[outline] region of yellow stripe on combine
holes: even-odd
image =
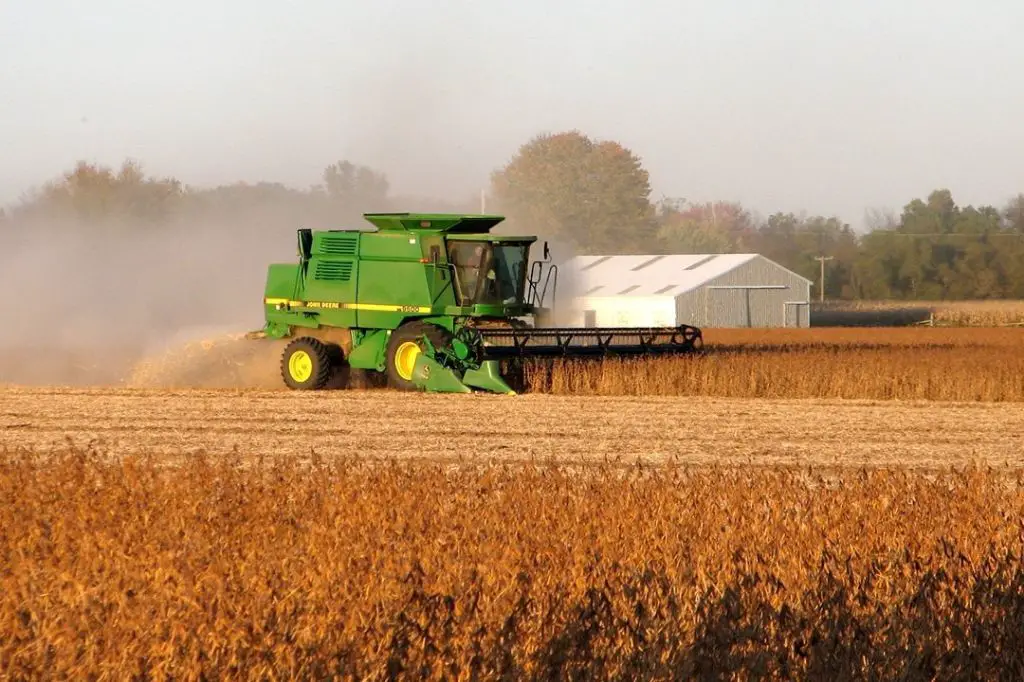
[[[357,303],[346,303],[315,301],[299,301],[286,298],[265,298],[265,305],[279,305],[283,304],[290,307],[321,309],[344,309],[385,312],[430,313],[433,309],[429,306],[393,305]]]
[[[432,308],[428,306],[394,305],[372,304],[345,304],[344,307],[359,310],[390,312],[409,312],[428,313],[432,311]]]

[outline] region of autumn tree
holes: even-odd
[[[342,226],[323,191],[297,189],[278,183],[260,182],[256,183],[236,183],[208,188],[190,188],[185,196],[181,230],[212,230],[219,234],[232,234],[242,236],[252,244],[282,245],[282,254],[290,255],[294,245],[288,234],[300,227],[333,228]]]
[[[500,211],[520,230],[570,242],[582,253],[620,253],[650,250],[657,241],[654,208],[649,200],[650,190],[649,177],[638,156],[615,141],[596,141],[577,131],[537,135],[523,145],[508,164],[491,175],[492,192]]]
[[[727,253],[742,249],[756,229],[755,219],[740,203],[719,201],[691,204],[679,199],[664,199],[655,205],[659,239],[663,251],[669,253]]]
[[[1008,202],[1006,207],[1003,212],[1006,230],[1024,236],[1024,192],[1016,196]]]
[[[81,161],[58,179],[47,183],[12,211],[22,220],[35,218],[40,221],[55,221],[93,227],[122,228],[151,227],[165,223],[172,219],[180,205],[184,190],[181,183],[175,179],[148,177],[137,162],[127,160],[118,170]]]

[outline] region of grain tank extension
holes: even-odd
[[[523,358],[689,353],[702,345],[701,330],[688,326],[646,329],[620,328],[561,328],[541,326],[551,309],[543,307],[547,296],[556,296],[557,266],[550,261],[545,243],[543,260],[528,260],[536,237],[493,236],[490,232],[504,217],[488,215],[377,213],[364,216],[377,230],[298,230],[298,263],[269,265],[264,298],[266,323],[260,336],[293,339],[284,350],[280,366],[285,384],[293,389],[324,389],[336,369],[343,365],[385,373],[390,385],[399,389],[465,393],[475,389],[500,393],[514,393],[501,374],[501,361]]]

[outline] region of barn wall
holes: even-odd
[[[675,314],[675,299],[670,296],[631,296],[625,295],[609,297],[584,297],[576,300],[573,306],[574,316],[573,325],[585,326],[585,311],[592,310],[595,326],[602,327],[628,327],[673,326]]]
[[[678,322],[704,327],[760,327],[809,326],[808,306],[784,306],[787,302],[809,301],[810,290],[807,281],[766,259],[759,257],[709,282],[697,289],[677,297],[676,305]],[[716,290],[708,287],[729,285],[784,285],[787,289],[769,290]]]

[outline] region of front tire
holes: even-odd
[[[281,371],[285,384],[293,390],[320,390],[326,386],[331,376],[335,352],[324,343],[312,337],[300,337],[288,344],[283,353],[281,363]]]
[[[412,321],[404,324],[392,332],[388,344],[386,358],[386,371],[388,383],[392,388],[409,391],[419,389],[411,379],[416,360],[420,354],[426,350],[426,344],[422,341],[425,336],[434,348],[446,347],[451,342],[452,336],[447,330],[434,324],[417,321]]]

